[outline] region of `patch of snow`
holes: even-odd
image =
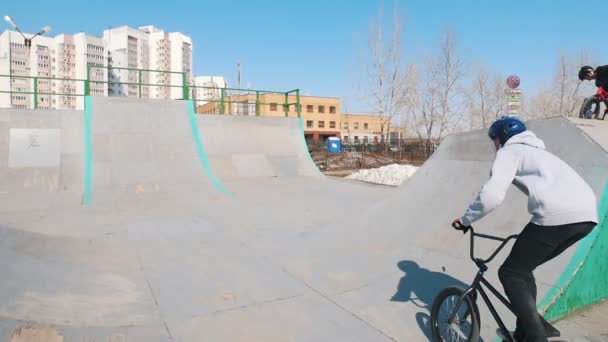
[[[418,167],[410,165],[392,164],[378,168],[360,170],[346,177],[346,178],[351,179],[380,184],[396,186],[401,185],[403,181],[404,181],[413,175],[417,171]]]

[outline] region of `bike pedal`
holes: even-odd
[[[508,341],[513,338],[512,337],[514,333],[514,331],[509,331],[510,337],[505,336],[500,328],[497,328],[496,331],[497,336],[503,341]]]

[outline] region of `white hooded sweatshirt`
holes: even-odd
[[[598,222],[597,205],[595,194],[588,184],[566,163],[554,155],[546,151],[543,141],[535,136],[530,130],[511,137],[497,152],[496,158],[493,164],[490,178],[480,191],[461,219],[462,224],[467,226],[482,218],[502,203],[509,185],[513,184],[528,196],[528,211],[532,215],[531,222],[541,226],[552,226],[583,222]]]

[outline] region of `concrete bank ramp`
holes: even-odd
[[[437,292],[446,285],[469,283],[475,271],[468,259],[468,239],[449,227],[451,220],[462,212],[488,174],[493,152],[484,131],[449,136],[431,159],[407,183],[391,191],[367,185],[336,182],[317,173],[304,148],[299,120],[224,116],[194,116],[190,102],[100,98],[88,98],[88,112],[0,111],[0,141],[26,140],[0,146],[0,239],[0,274],[0,341],[66,341],[427,341],[428,308]],[[584,293],[581,283],[597,282],[606,265],[604,226],[581,244],[538,270],[539,296],[548,314],[556,316],[605,294],[599,285]],[[608,155],[599,143],[608,131],[596,122],[573,123],[561,117],[529,123],[531,127],[547,144],[549,149],[573,165],[595,189],[605,223]],[[528,220],[524,195],[510,190],[503,206],[477,225],[481,231],[503,235],[518,232]],[[495,328],[487,311],[482,308],[482,337],[492,340]],[[504,253],[492,263],[487,277],[499,287],[495,273]],[[53,150],[40,158],[27,147]],[[488,252],[493,245],[480,242],[478,252]],[[22,132],[11,128],[56,131]]]

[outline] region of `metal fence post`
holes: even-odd
[[[138,88],[139,98],[143,97],[142,96],[142,69],[138,69]]]
[[[189,98],[189,90],[187,82],[187,77],[186,72],[183,72],[182,75],[182,80],[183,98],[184,100],[188,100]]]
[[[298,118],[302,117],[301,116],[301,111],[300,94],[299,89],[297,89],[296,92],[296,107]]]
[[[289,109],[288,93],[286,91],[285,96],[285,98],[283,106],[284,108],[285,117],[288,117]]]
[[[34,92],[34,109],[38,109],[38,78],[36,77],[33,78],[34,86],[33,84]]]
[[[225,88],[221,88],[220,97],[220,114],[225,114]]]
[[[256,91],[256,116],[260,116],[260,92],[258,91]]]
[[[90,67],[91,66],[87,65],[86,71],[85,90],[85,95],[88,96],[90,95]]]

